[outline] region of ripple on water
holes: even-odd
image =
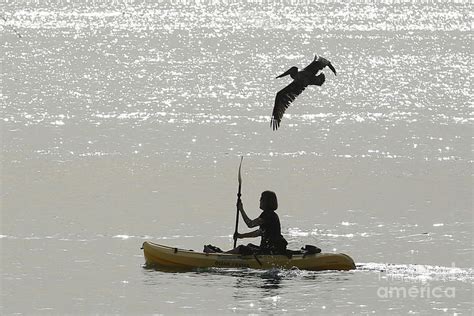
[[[449,281],[474,282],[474,268],[461,268],[453,266],[451,267],[436,266],[428,265],[406,264],[369,263],[360,263],[356,265],[358,271],[368,271],[372,272],[383,273],[380,277],[385,279],[426,282],[427,281]]]

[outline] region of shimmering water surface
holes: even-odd
[[[472,4],[468,1],[244,1],[115,1],[111,2],[5,1],[2,6],[1,137],[1,314],[233,314],[471,314],[473,306],[472,125]],[[243,155],[243,202],[250,217],[257,217],[259,193],[268,188],[278,193],[283,233],[294,249],[313,243],[327,252],[345,252],[354,258],[359,269],[348,272],[263,271],[218,269],[185,273],[168,273],[144,269],[140,244],[145,240],[197,250],[209,242],[226,249],[232,246],[239,155]],[[301,68],[310,62],[316,52],[334,63],[338,76],[326,71],[327,81],[322,87],[309,87],[288,110],[277,133],[272,131],[269,124],[275,93],[290,81],[274,77],[294,65]]]

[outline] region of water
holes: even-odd
[[[444,314],[471,314],[473,289],[472,146],[472,14],[469,1],[434,2],[422,1],[347,2],[341,1],[237,3],[124,1],[68,3],[60,1],[5,1],[2,10],[2,72],[1,139],[2,145],[1,290],[0,313],[5,314],[192,314]],[[144,240],[196,250],[209,242],[223,248],[231,248],[234,225],[239,156],[243,154],[243,202],[250,217],[257,217],[259,193],[268,188],[278,193],[283,233],[293,249],[313,243],[327,252],[345,252],[355,259],[358,269],[350,272],[265,271],[217,269],[187,273],[166,273],[142,268],[144,260],[140,247]],[[269,122],[275,94],[290,81],[273,78],[293,65],[303,67],[311,61],[315,52],[330,59],[338,71],[337,77],[326,70],[327,80],[322,87],[309,87],[287,110],[278,132],[272,132]]]

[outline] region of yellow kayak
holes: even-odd
[[[154,267],[165,270],[192,270],[198,268],[209,268],[213,267],[228,268],[238,268],[269,269],[276,268],[287,269],[296,268],[304,270],[320,271],[323,270],[350,270],[356,268],[353,259],[347,255],[339,253],[295,254],[290,257],[283,255],[246,255],[219,253],[208,253],[198,252],[165,246],[146,241],[142,244],[147,267]]]

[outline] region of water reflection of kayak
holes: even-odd
[[[143,242],[143,249],[147,267],[155,267],[159,269],[170,270],[192,270],[198,268],[210,268],[214,267],[233,268],[269,269],[276,268],[290,269],[294,268],[317,271],[324,270],[349,270],[357,268],[352,258],[347,255],[340,253],[294,254],[290,256],[280,255],[244,255],[220,253],[208,253],[198,252],[170,247],[149,242]]]

